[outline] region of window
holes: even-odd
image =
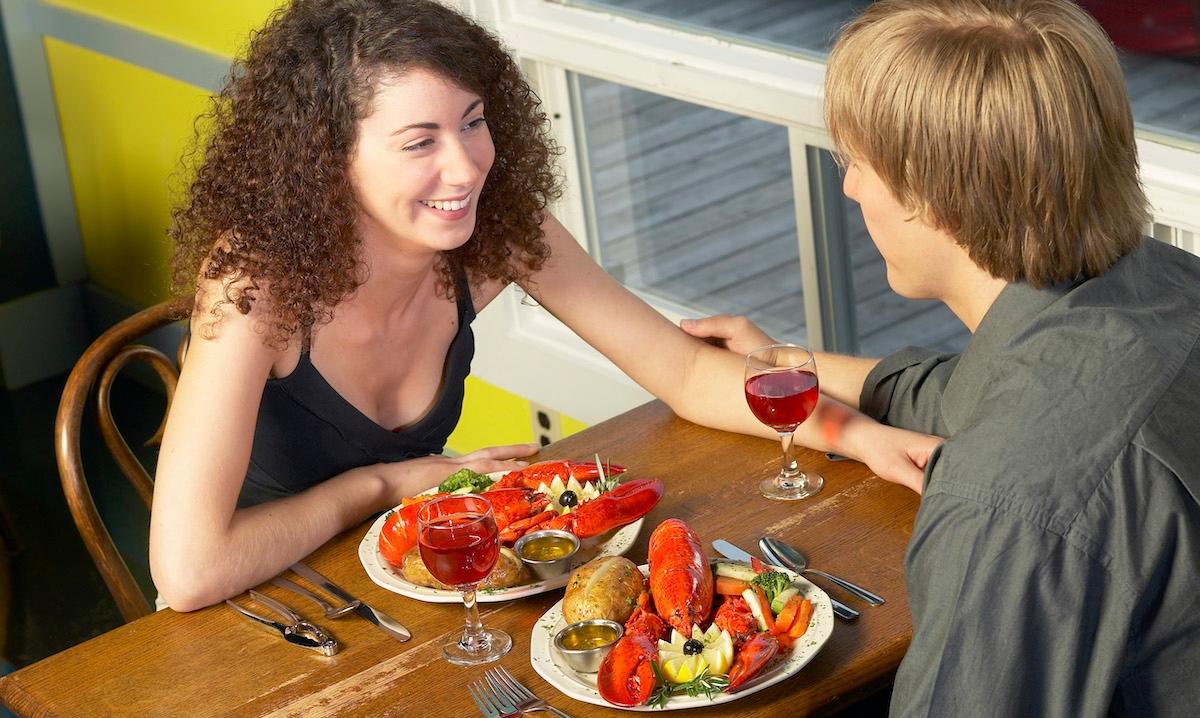
[[[628,286],[691,315],[727,313],[748,314],[773,335],[805,342],[803,296],[787,132],[783,127],[576,74],[581,134],[585,140],[597,258],[608,272]]]

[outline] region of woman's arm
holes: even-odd
[[[681,417],[705,426],[778,440],[775,432],[759,422],[749,411],[743,389],[744,357],[686,334],[604,272],[553,217],[548,216],[543,225],[552,254],[545,266],[522,285],[530,295],[648,391],[665,402]],[[827,397],[823,397],[815,417],[798,428],[796,441],[808,447],[841,453],[865,461],[884,478],[911,486],[920,486],[924,461],[939,439],[886,427]]]
[[[515,468],[519,463],[501,460],[528,453],[532,446],[496,447],[454,459],[438,457],[352,469],[294,496],[237,511],[236,503],[247,471],[259,404],[267,378],[280,353],[265,346],[262,335],[255,331],[256,311],[247,316],[227,309],[214,338],[202,338],[197,325],[208,317],[208,308],[197,311],[192,340],[171,407],[157,469],[150,535],[150,571],[163,598],[174,610],[187,611],[209,605],[263,582],[305,556],[344,529],[436,483],[463,465],[482,472]]]
[[[814,352],[820,375],[821,392],[851,407],[857,408],[864,383],[871,370],[879,363],[878,359],[819,352]],[[681,320],[680,327],[689,334],[698,338],[715,340],[730,350],[743,356],[756,348],[777,342],[745,316],[718,315],[702,318]]]

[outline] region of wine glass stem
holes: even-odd
[[[776,483],[782,488],[790,489],[803,479],[803,475],[798,466],[794,454],[794,432],[779,432],[783,453],[783,466],[780,473],[776,479]]]
[[[460,643],[469,650],[476,650],[480,648],[482,627],[478,612],[476,591],[475,586],[464,589],[461,589],[463,602],[466,610],[466,616],[464,633]]]

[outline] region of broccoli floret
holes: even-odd
[[[452,492],[467,487],[472,492],[482,491],[489,487],[494,481],[485,475],[473,471],[467,468],[462,468],[443,481],[437,489],[441,492]]]
[[[762,587],[769,603],[774,600],[775,596],[791,586],[791,580],[788,575],[777,571],[768,571],[755,576],[751,581],[752,584]]]

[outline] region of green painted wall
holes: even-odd
[[[40,217],[23,127],[19,112],[2,22],[0,17],[0,165],[5,169],[0,174],[0,251],[0,303],[55,285],[55,277]]]

